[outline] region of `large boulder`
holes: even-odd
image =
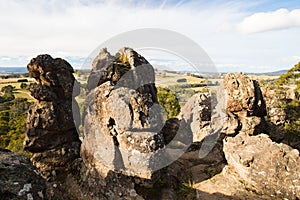
[[[190,126],[190,129],[193,134],[193,142],[201,141],[210,133],[211,127],[212,104],[212,98],[211,96],[207,94],[203,94],[199,93],[192,96],[184,106],[181,111],[181,114],[182,126]]]
[[[226,159],[227,160],[229,169],[239,176],[237,178],[244,183],[246,187],[257,192],[258,193],[264,195],[273,196],[277,198],[298,199],[300,198],[300,159],[298,150],[292,148],[284,144],[279,144],[272,142],[267,135],[263,134],[255,136],[249,136],[245,134],[241,134],[233,138],[227,138],[224,142],[224,151]]]
[[[73,75],[73,69],[68,62],[60,58],[54,59],[49,55],[40,55],[31,60],[27,67],[29,72],[30,76],[36,79],[37,83],[31,84],[30,89],[31,94],[37,101],[29,108],[26,126],[26,137],[24,143],[24,149],[33,153],[31,159],[34,164],[42,173],[46,177],[51,176],[51,174],[55,174],[55,170],[59,170],[64,168],[73,160],[79,156],[79,149],[80,143],[74,120],[73,119],[73,112],[79,111],[78,106],[74,100],[74,97],[79,94],[79,86]]]
[[[250,135],[255,134],[263,133],[267,132],[267,127],[264,118],[267,114],[266,105],[261,92],[258,82],[254,80],[252,80],[247,76],[241,73],[230,73],[225,76],[223,81],[225,96],[225,108],[227,113],[227,117],[226,121],[230,122],[227,130],[234,130],[236,135],[239,131],[246,132]],[[227,131],[227,134],[235,134],[231,131]],[[226,129],[226,127],[223,128]]]
[[[182,124],[189,127],[193,134],[193,142],[200,142],[209,135],[215,133],[219,127],[221,129],[220,133],[227,135],[236,135],[241,131],[246,132],[250,135],[268,132],[266,123],[263,117],[267,114],[266,107],[259,85],[256,80],[252,80],[246,75],[239,73],[234,74],[230,73],[225,76],[222,84],[216,91],[217,95],[205,94],[196,94],[190,98],[181,111],[181,115]]]
[[[122,173],[129,176],[135,176],[146,179],[152,179],[155,167],[155,156],[157,151],[164,146],[164,141],[163,136],[160,132],[163,126],[162,119],[160,115],[157,99],[157,91],[154,82],[154,69],[145,59],[130,48],[121,48],[115,56],[111,56],[105,49],[101,50],[99,55],[94,60],[92,76],[89,78],[88,89],[91,90],[87,97],[83,120],[84,129],[81,153],[83,160],[88,167],[92,161],[94,166],[104,178],[110,171]]]
[[[197,191],[198,198],[205,199],[274,199],[299,199],[300,185],[299,167],[300,159],[298,150],[292,148],[284,144],[279,144],[272,141],[266,133],[271,132],[267,128],[264,118],[266,114],[266,104],[264,100],[259,86],[257,82],[252,80],[244,74],[227,74],[224,78],[223,83],[225,97],[224,106],[227,115],[224,119],[222,134],[224,132],[223,149],[227,165],[223,168],[221,173],[214,176],[209,179],[195,184]],[[267,102],[271,108],[270,101],[268,97]]]

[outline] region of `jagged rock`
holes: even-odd
[[[266,114],[266,107],[259,86],[256,81],[251,81],[248,77],[242,74],[227,74],[224,79],[225,97],[225,105],[227,116],[224,120],[225,121],[222,132],[226,134],[224,141],[224,146],[223,150],[228,164],[223,169],[221,173],[201,182],[194,184],[197,191],[197,197],[201,199],[274,199],[299,199],[300,185],[299,167],[300,159],[298,150],[292,148],[284,144],[278,144],[274,142],[266,135],[261,133],[269,133],[264,118]],[[203,170],[203,166],[199,166],[199,170]]]
[[[163,126],[156,95],[157,91],[154,82],[154,69],[145,59],[130,48],[121,48],[114,58],[105,49],[101,50],[99,56],[95,58],[93,70],[99,71],[104,70],[106,74],[99,76],[94,85],[100,85],[89,93],[86,101],[84,119],[84,133],[81,154],[86,165],[92,161],[99,173],[104,177],[111,171],[119,171],[126,175],[149,179],[153,176],[155,166],[154,157],[158,149],[162,148],[164,145],[163,135],[159,132]],[[95,80],[90,79],[88,89],[92,89],[91,85]]]
[[[225,93],[225,106],[227,114],[227,118],[225,121],[225,125],[223,129],[226,134],[237,134],[241,130],[242,132],[246,132],[251,135],[256,134],[267,132],[267,126],[263,116],[267,115],[265,102],[262,95],[258,82],[241,73],[234,74],[227,74],[224,78],[223,82]]]
[[[45,194],[46,187],[45,182],[39,175],[37,170],[32,164],[26,156],[16,155],[9,151],[8,150],[0,149],[0,199],[5,200],[5,199],[10,200],[25,199],[23,200],[34,199],[45,199],[46,195]]]
[[[225,76],[223,81],[226,94],[226,110],[229,112],[237,112],[245,110],[247,111],[247,116],[266,116],[266,108],[265,103],[258,84],[257,81],[252,80],[247,76],[241,73],[237,73],[233,74],[230,73]]]
[[[141,56],[136,52],[129,48],[123,48],[119,50],[115,56],[113,56],[108,52],[106,48],[100,49],[99,55],[95,58],[93,62],[92,71],[88,79],[87,90],[91,90],[105,82],[110,81],[116,84],[122,76],[131,69],[132,69],[138,66],[145,65],[149,65],[149,63],[146,59]]]
[[[266,106],[258,83],[243,74],[227,74],[224,78],[222,86],[218,90],[218,96],[207,94],[196,94],[192,96],[182,109],[181,113],[181,117],[185,125],[190,127],[193,134],[193,142],[202,141],[207,136],[217,130],[213,130],[212,127],[221,128],[221,133],[228,135],[236,135],[239,131],[248,132],[248,134],[255,134],[267,132],[267,126],[264,117],[266,114]],[[223,118],[219,113],[225,111]],[[218,97],[223,95],[223,98]]]
[[[48,55],[40,55],[31,60],[27,67],[30,75],[37,80],[38,83],[31,85],[30,90],[32,96],[39,101],[35,103],[29,108],[26,126],[26,136],[24,144],[24,149],[33,153],[31,160],[37,166],[44,176],[50,176],[54,170],[63,168],[73,160],[79,156],[79,147],[80,143],[73,118],[73,111],[79,110],[75,100],[72,105],[75,96],[79,94],[79,86],[73,75],[73,69],[69,63],[62,59],[54,59]]]
[[[233,138],[227,138],[224,143],[224,152],[229,168],[237,174],[240,181],[244,183],[246,187],[250,188],[260,194],[267,195],[279,198],[284,198],[293,199],[300,198],[300,159],[298,150],[292,148],[284,144],[278,144],[271,141],[268,136],[263,134],[256,136],[249,136],[245,134],[241,134]]]
[[[202,141],[209,133],[211,128],[210,124],[211,124],[212,101],[211,96],[209,96],[205,94],[201,94],[199,93],[191,97],[181,110],[182,126],[190,126],[190,128],[193,134],[193,142]]]

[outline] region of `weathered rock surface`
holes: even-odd
[[[265,102],[262,95],[258,82],[254,80],[252,80],[247,76],[240,73],[234,74],[227,74],[224,78],[223,83],[225,91],[225,106],[228,117],[229,124],[228,129],[233,130],[237,133],[240,131],[245,132],[251,135],[256,134],[263,133],[267,131],[266,124],[263,117],[267,114]]]
[[[230,169],[239,175],[239,179],[244,183],[246,187],[250,188],[260,194],[282,198],[295,199],[300,197],[300,159],[298,150],[292,148],[284,144],[278,144],[271,141],[266,134],[251,137],[243,134],[240,134],[233,138],[227,138],[224,143],[224,153]]]
[[[107,81],[111,81],[112,83],[116,84],[123,75],[130,70],[137,67],[137,66],[150,65],[148,61],[136,52],[129,48],[123,48],[119,50],[115,56],[113,56],[108,52],[106,48],[102,48],[94,60],[92,66],[92,71],[88,79],[87,90],[91,90],[98,86]],[[143,71],[144,75],[149,75],[153,82],[154,81],[153,72],[150,72],[150,75]],[[146,78],[149,76],[145,76],[142,78]]]
[[[181,117],[183,122],[186,126],[190,126],[190,128],[193,134],[193,142],[202,141],[209,133],[211,128],[211,124],[212,102],[212,97],[207,94],[194,94],[196,95],[192,96],[184,106],[181,111]]]
[[[259,88],[255,81],[251,81],[248,77],[242,74],[229,74],[224,77],[225,101],[227,115],[223,129],[230,124],[229,128],[236,131],[234,135],[230,134],[224,139],[224,146],[223,150],[227,163],[220,174],[216,175],[209,179],[195,184],[195,188],[197,188],[197,197],[201,199],[275,199],[299,199],[300,183],[299,169],[300,159],[298,150],[292,148],[284,144],[279,144],[274,142],[266,135],[261,133],[268,133],[263,118],[266,114],[266,107]]]
[[[196,94],[192,96],[182,109],[181,114],[181,118],[186,125],[190,127],[193,134],[193,142],[202,141],[207,136],[211,134],[213,126],[217,126],[222,128],[221,133],[227,135],[236,135],[241,131],[250,134],[256,134],[268,132],[266,123],[263,117],[267,114],[266,109],[266,105],[259,86],[257,82],[252,80],[248,76],[238,73],[240,74],[227,74],[224,78],[222,86],[218,91],[219,95],[225,96],[221,98],[207,94]],[[211,114],[218,112],[224,112],[225,117],[219,116],[214,116]],[[222,124],[216,124],[216,117],[220,120],[218,123],[222,122]]]
[[[139,178],[151,179],[155,165],[154,158],[156,151],[164,146],[164,141],[163,136],[159,132],[163,126],[162,119],[159,112],[157,103],[156,88],[154,84],[154,69],[145,59],[130,48],[122,48],[115,56],[111,56],[105,49],[101,50],[99,54],[94,61],[93,70],[100,75],[96,81],[93,76],[89,81],[89,85],[96,82],[98,86],[89,93],[85,106],[84,125],[84,136],[81,154],[86,165],[93,162],[96,168],[104,178],[109,171],[119,171],[126,175],[141,177]],[[88,89],[92,89],[91,85]],[[101,72],[105,71],[105,74]]]
[[[287,144],[296,149],[300,150],[300,137],[287,130],[287,127],[293,119],[294,113],[298,112],[296,107],[291,106],[290,103],[297,99],[293,88],[285,87],[283,88],[277,85],[273,86],[273,85],[266,84],[262,89],[266,103],[267,107],[268,113],[266,120],[268,124],[270,138],[274,141],[283,143]]]
[[[286,114],[283,107],[282,106],[282,102],[285,101],[286,101],[286,95],[284,94],[280,94],[280,92],[265,86],[266,87],[262,87],[262,89],[267,108],[269,121],[275,125],[278,126],[284,125],[284,124],[286,121]]]
[[[72,113],[72,101],[78,93],[77,84],[72,74],[74,69],[63,59],[54,59],[47,55],[41,55],[31,61],[28,67],[30,73],[39,83],[31,86],[31,93],[38,101],[29,109],[25,146],[28,151],[33,152],[31,160],[38,167],[46,181],[45,198],[56,199],[210,199],[300,199],[299,152],[286,145],[275,143],[262,133],[268,133],[264,119],[266,115],[266,106],[258,83],[243,74],[227,74],[223,82],[225,102],[221,102],[212,95],[198,94],[192,97],[182,110],[181,119],[169,119],[164,125],[157,100],[153,68],[145,59],[130,48],[122,48],[116,55],[112,55],[103,48],[93,63],[93,69],[87,85],[88,94],[83,115],[83,130],[81,152],[81,159],[78,153],[80,143],[78,137]],[[212,135],[211,128],[215,126],[216,115],[221,109],[225,114],[218,123],[222,122],[220,132]],[[188,147],[192,142],[190,133],[193,133],[193,141],[201,141],[192,144],[180,158],[171,164],[168,159],[173,159],[179,154],[181,145]],[[0,188],[1,192],[8,195],[15,194],[14,185],[12,190]],[[78,110],[78,106],[73,104],[73,112]],[[0,161],[0,168],[8,167]],[[157,171],[166,162],[166,167]],[[202,155],[205,150],[211,150],[206,154]],[[23,189],[28,192],[24,186],[16,189]],[[7,180],[5,175],[0,181]]]
[[[26,200],[31,199],[44,199],[46,190],[45,181],[38,175],[38,171],[32,164],[26,156],[16,155],[9,151],[8,150],[0,149],[0,199],[5,200],[9,200],[22,199]]]
[[[73,118],[72,108],[78,106],[75,102],[72,106],[72,100],[79,92],[79,87],[73,75],[73,69],[69,63],[62,59],[54,59],[48,55],[40,55],[31,60],[27,67],[30,75],[38,82],[30,86],[31,95],[38,100],[38,101],[29,108],[26,129],[26,136],[24,144],[24,149],[33,153],[31,159],[33,163],[42,173],[44,177],[52,176],[55,170],[63,169],[72,161],[79,156],[79,147],[80,143]]]

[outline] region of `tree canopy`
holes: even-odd
[[[167,117],[169,118],[176,117],[180,112],[180,105],[178,100],[176,96],[170,89],[166,88],[158,87],[158,94],[157,92],[158,100],[159,104],[164,108],[167,113]]]

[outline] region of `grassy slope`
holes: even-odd
[[[25,79],[23,78],[10,78],[8,79],[0,79],[0,91],[4,86],[11,85],[15,87],[15,89],[14,94],[16,98],[26,98],[30,101],[34,101],[34,98],[30,96],[30,95],[29,91],[25,90],[20,88],[21,82],[18,82],[19,79]],[[24,82],[29,85],[29,84],[34,82],[34,79],[32,78],[27,78],[28,82]]]

